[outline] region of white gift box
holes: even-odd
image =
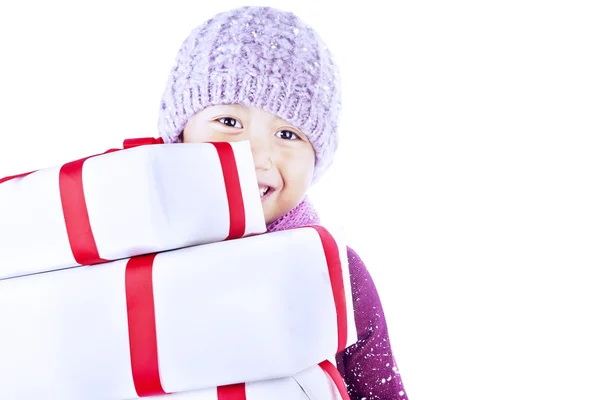
[[[240,382],[252,382],[291,376],[334,355],[357,341],[346,251],[323,227],[306,227],[182,249],[91,266],[77,267],[53,272],[0,280],[0,320],[3,328],[0,332],[0,399],[47,399],[48,392],[60,400],[103,399],[128,399],[145,395],[148,387],[158,387],[168,393],[202,389]]]
[[[328,368],[321,368],[324,363],[320,365],[309,368],[291,377],[249,383],[227,387],[212,388],[197,391],[183,392],[166,395],[161,395],[148,397],[149,400],[167,399],[178,400],[296,400],[345,400],[349,398],[341,377],[333,364],[329,363]]]
[[[56,167],[40,170],[25,176],[0,182],[0,279],[126,258],[144,254],[213,242],[265,232],[266,228],[249,141],[230,143],[177,144],[142,146],[95,156]]]

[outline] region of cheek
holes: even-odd
[[[294,197],[293,201],[297,200],[296,197],[303,197],[306,193],[312,181],[314,169],[314,157],[306,156],[307,157],[297,158],[284,164],[284,169],[282,173],[289,196]]]
[[[215,129],[211,129],[211,125],[204,121],[200,121],[193,118],[185,125],[182,135],[182,141],[185,143],[200,143],[212,141],[219,141]]]

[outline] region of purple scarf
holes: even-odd
[[[309,199],[306,196],[299,205],[278,219],[267,226],[267,231],[272,232],[286,230],[314,224],[320,224],[320,219],[317,213]]]

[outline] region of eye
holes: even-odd
[[[218,119],[218,123],[219,122],[224,125],[229,127],[241,129],[242,127],[241,123],[236,119],[231,117],[223,117]]]
[[[278,137],[285,140],[301,140],[298,134],[288,130],[283,130],[276,133],[277,138]]]

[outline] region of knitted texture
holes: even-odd
[[[291,229],[311,225],[320,224],[320,219],[317,213],[309,199],[306,196],[301,203],[296,207],[278,219],[267,226],[267,231],[272,232]]]
[[[315,31],[293,14],[268,7],[243,7],[219,14],[193,30],[181,46],[170,74],[160,105],[158,126],[159,134],[166,143],[179,141],[186,122],[196,113],[209,106],[225,104],[238,104],[260,108],[278,116],[303,132],[314,148],[316,157],[313,182],[317,180],[330,165],[338,144],[338,122],[341,103],[340,98],[339,72],[328,49]]]

